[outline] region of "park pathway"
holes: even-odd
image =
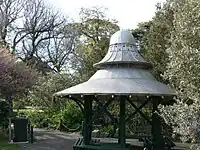
[[[36,139],[37,140],[33,143],[24,144],[20,144],[20,150],[73,150],[73,146],[75,142],[80,136],[80,134],[78,133],[66,133],[58,131],[52,131],[41,129],[35,129],[34,132],[34,136]],[[177,146],[176,149],[181,150],[188,150],[189,148],[189,144],[177,143],[176,142]],[[104,138],[100,140],[103,142],[109,142],[107,141],[113,142],[117,142],[117,140],[115,139],[108,138]],[[131,139],[127,139],[127,142],[131,143],[135,145],[136,144],[141,146],[141,143],[139,143],[135,140]]]
[[[37,140],[33,143],[24,144],[20,144],[20,150],[73,150],[73,148],[72,148],[74,143],[79,136],[79,134],[72,133],[72,134],[60,132],[58,131],[49,131],[41,129],[35,129],[34,131],[34,135],[36,139]]]

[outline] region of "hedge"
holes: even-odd
[[[81,125],[83,118],[81,110],[75,105],[72,103],[68,103],[65,108],[60,110],[55,111],[49,110],[30,110],[26,109],[17,111],[15,110],[18,114],[18,116],[24,116],[28,118],[31,124],[34,128],[39,128],[56,129],[64,131],[71,131],[76,130],[76,131],[81,129]]]

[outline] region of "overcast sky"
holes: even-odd
[[[151,19],[153,16],[156,9],[155,5],[159,2],[163,2],[166,0],[49,0],[52,5],[60,9],[69,16],[74,19],[78,19],[78,14],[80,10],[81,7],[104,6],[102,7],[108,8],[108,12],[107,13],[109,18],[115,19],[119,22],[119,26],[124,29],[132,29],[136,27],[139,22],[147,21]]]

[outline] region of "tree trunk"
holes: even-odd
[[[11,96],[7,96],[6,99],[7,103],[8,101],[9,107],[9,117],[12,117],[13,115],[13,108],[12,97]]]
[[[7,96],[6,99],[7,103],[8,101],[9,107],[9,128],[8,126],[9,130],[9,141],[10,143],[12,139],[11,135],[12,137],[11,128],[11,119],[13,115],[13,108],[12,97],[11,96]]]

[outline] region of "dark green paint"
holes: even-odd
[[[119,136],[118,143],[122,146],[120,147],[125,147],[126,141],[125,136],[126,138],[125,133],[125,98],[122,96],[120,96],[120,111],[119,126]]]
[[[87,145],[89,144],[91,139],[91,135],[92,125],[90,124],[89,123],[91,119],[92,115],[92,97],[90,96],[85,96],[84,99],[84,119],[83,134],[83,142],[86,146]]]
[[[159,102],[163,99],[161,97],[153,96],[155,97],[151,97],[152,103],[153,103],[152,118],[152,138],[153,150],[160,150],[164,149],[164,143],[162,134],[162,130],[160,118],[158,114],[157,115]]]

